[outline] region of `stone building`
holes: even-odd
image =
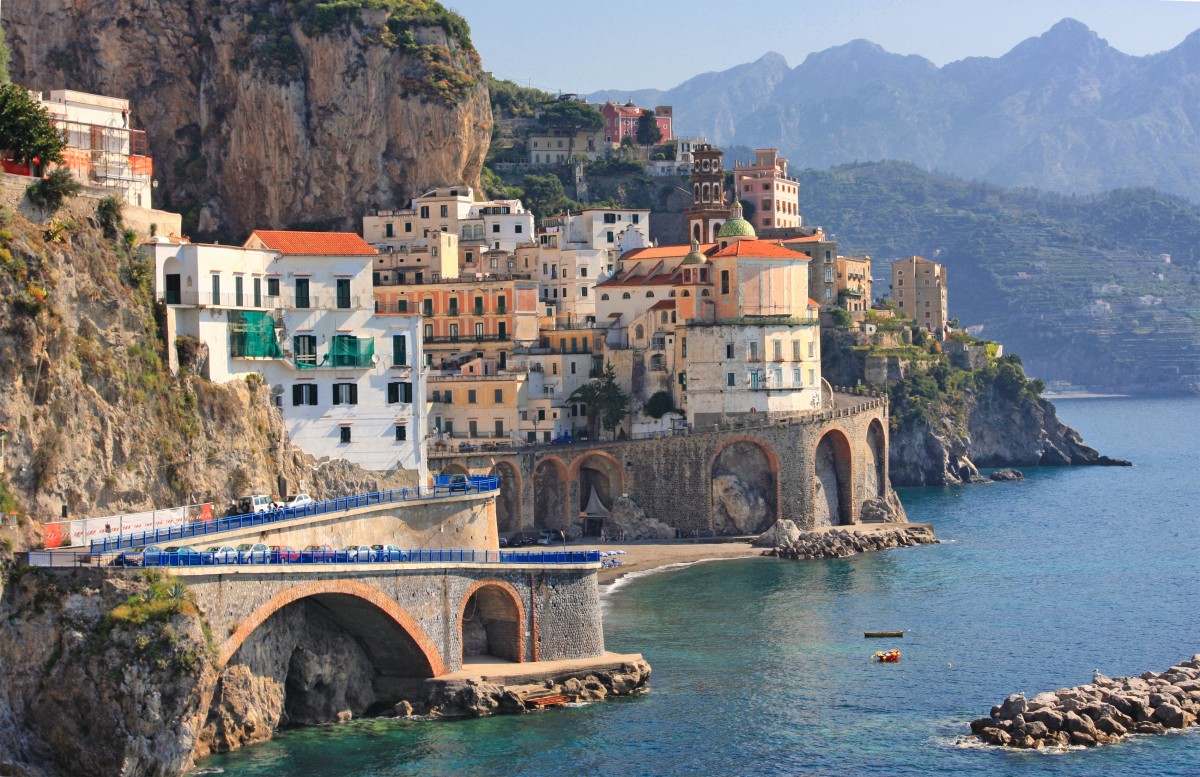
[[[949,319],[946,271],[945,266],[922,257],[912,256],[892,263],[892,297],[900,314],[914,320],[917,325],[935,334],[940,338],[944,337]]]
[[[779,156],[778,149],[756,149],[754,161],[735,162],[733,170],[736,199],[749,202],[754,206],[754,212],[749,220],[757,230],[775,229],[793,229],[803,226],[799,208],[798,181],[787,174],[788,159]]]

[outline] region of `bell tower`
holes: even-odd
[[[693,149],[693,167],[690,178],[692,185],[693,203],[683,212],[688,225],[687,240],[703,243],[715,242],[717,232],[729,216],[729,210],[725,203],[725,172],[723,168],[723,151],[704,142]]]

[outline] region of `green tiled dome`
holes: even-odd
[[[733,216],[722,225],[717,235],[718,238],[739,237],[747,237],[752,238],[756,236],[753,226],[746,220],[743,217],[742,207],[740,201],[733,206]]]

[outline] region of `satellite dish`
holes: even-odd
[[[373,354],[372,357],[372,361],[373,365],[378,365],[380,362],[380,358],[378,354]]]

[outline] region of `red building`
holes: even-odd
[[[618,144],[626,137],[632,138],[635,143],[638,120],[647,109],[636,106],[632,101],[622,106],[608,101],[601,108],[601,112],[605,119],[605,141]],[[672,124],[673,112],[672,106],[657,106],[654,110],[657,124],[662,134],[662,143],[673,139],[673,128]]]

